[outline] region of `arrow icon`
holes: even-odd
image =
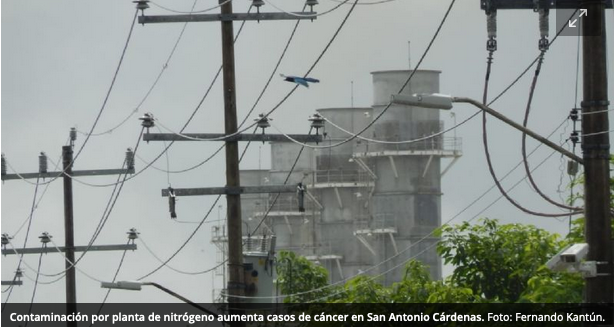
[[[588,10],[586,9],[580,9],[581,13],[580,13],[579,17],[587,16],[588,14]]]
[[[568,26],[572,28],[576,28],[577,26],[575,25],[577,21],[577,19],[572,20],[574,21],[570,21],[569,19]]]

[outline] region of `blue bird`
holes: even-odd
[[[280,74],[281,77],[284,78],[284,81],[296,83],[305,87],[309,88],[309,86],[308,82],[311,83],[319,83],[319,80],[314,78],[307,77],[287,76]]]

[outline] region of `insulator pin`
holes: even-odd
[[[72,144],[76,141],[77,137],[77,132],[76,128],[72,127],[70,130],[69,135],[71,143]]]
[[[139,232],[137,232],[136,228],[132,228],[127,232],[128,236],[128,239],[134,241],[136,239],[138,239]]]
[[[125,154],[126,167],[130,170],[134,169],[135,162],[134,157],[134,153],[131,148],[128,148]]]
[[[567,173],[572,176],[575,176],[578,172],[578,167],[579,169],[578,163],[577,161],[569,160],[568,159],[567,166]]]
[[[46,155],[45,152],[41,152],[39,156],[39,173],[43,174],[48,172],[48,160]]]

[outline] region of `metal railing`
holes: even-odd
[[[369,176],[366,172],[359,170],[345,170],[328,170],[316,171],[316,183],[347,183],[364,182],[369,180]]]
[[[381,144],[382,148],[386,150],[408,151],[448,151],[461,152],[462,148],[462,139],[458,137],[444,137],[438,136],[428,139],[419,141],[407,144]]]
[[[396,217],[392,214],[379,214],[371,218],[365,217],[361,217],[354,220],[353,224],[354,230],[361,230],[372,229],[370,230],[389,228],[393,228],[397,227],[397,221]]]

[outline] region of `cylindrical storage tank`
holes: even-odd
[[[403,263],[409,257],[415,257],[430,267],[432,278],[441,279],[441,264],[434,247],[429,248],[438,240],[433,238],[422,239],[441,224],[440,209],[440,158],[437,153],[441,146],[441,136],[427,140],[402,144],[371,144],[370,152],[380,154],[370,159],[378,177],[371,207],[374,226],[392,226],[396,228],[395,240],[398,251],[411,247],[410,251],[380,266],[381,273],[398,265],[402,266],[385,275],[385,284],[400,280],[403,271]],[[439,93],[439,71],[416,71],[408,84],[404,86],[413,71],[373,71],[374,95],[373,117],[376,121],[373,128],[373,138],[393,142],[412,140],[433,134],[442,130],[442,124],[439,119],[439,110],[412,107],[401,105],[390,104],[391,95],[398,94],[401,89],[403,94]],[[395,255],[395,250],[391,241],[375,242],[375,249],[378,254],[375,263],[381,262]]]
[[[242,221],[243,219],[242,229],[243,235],[247,235],[249,233],[253,233],[261,218],[254,214],[266,210],[267,201],[269,196],[268,194],[242,194],[241,197]],[[240,170],[240,178],[242,186],[260,186],[267,185],[270,178],[269,175],[269,170]],[[261,235],[262,226],[257,233]],[[245,230],[248,226],[250,230]]]
[[[277,247],[281,250],[290,250],[302,255],[312,255],[316,246],[316,237],[314,232],[315,220],[315,209],[311,200],[306,197],[304,203],[306,211],[302,213],[299,212],[297,193],[281,193],[280,195],[270,194],[265,211],[271,206],[269,217],[266,221],[277,237]],[[272,168],[269,175],[269,185],[285,185],[295,185],[302,183],[309,186],[313,179],[313,172],[315,168],[315,157],[313,148],[306,147],[302,150],[300,145],[289,142],[271,142],[271,158]],[[295,163],[300,152],[299,160]]]
[[[322,145],[331,147],[316,150],[316,190],[324,208],[321,216],[318,235],[321,246],[320,255],[336,255],[344,257],[340,261],[343,274],[339,273],[339,268],[334,261],[323,262],[329,271],[332,282],[357,273],[356,266],[364,267],[370,263],[364,260],[364,249],[354,233],[358,225],[369,219],[369,204],[368,195],[373,184],[373,180],[366,171],[353,158],[353,154],[357,152],[363,152],[369,149],[369,143],[358,137],[338,146],[334,146],[361,132],[363,137],[371,137],[372,108],[360,107],[349,108],[325,108],[316,110],[326,119],[324,131],[325,137]]]

